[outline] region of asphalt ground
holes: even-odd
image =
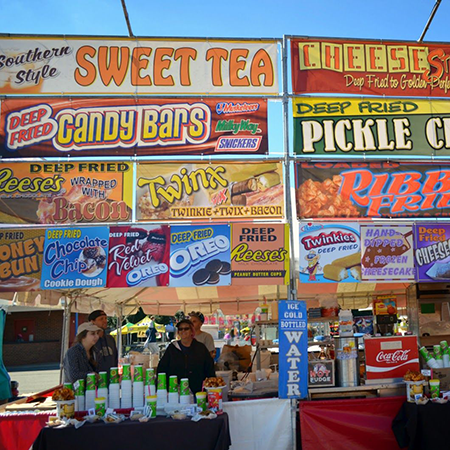
[[[18,368],[9,368],[8,370],[11,380],[19,382],[19,396],[27,395],[43,391],[49,389],[58,385],[60,376],[59,365],[48,365],[46,366],[35,366],[37,367],[30,366]]]

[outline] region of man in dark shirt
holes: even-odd
[[[114,338],[106,333],[107,325],[107,314],[102,310],[95,310],[88,316],[88,320],[97,326],[103,329],[103,333],[100,332],[100,337],[95,346],[97,353],[98,372],[105,371],[109,373],[111,367],[118,367],[118,354],[116,344]]]

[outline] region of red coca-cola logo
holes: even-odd
[[[397,362],[407,361],[409,360],[408,355],[410,351],[411,350],[397,350],[393,352],[389,352],[381,351],[377,354],[376,359],[377,362],[382,362],[390,364],[399,363]]]

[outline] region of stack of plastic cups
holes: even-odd
[[[178,404],[179,400],[178,387],[178,377],[175,375],[171,375],[169,378],[169,384],[168,403],[171,404]]]
[[[446,342],[445,340],[440,342],[441,352],[442,350],[443,364],[444,368],[449,368],[450,366],[450,360],[449,349],[447,341]]]
[[[434,357],[428,353],[427,349],[425,347],[421,347],[419,350],[419,352],[426,362],[429,368],[434,369],[438,368],[437,363]]]
[[[132,388],[131,373],[131,369],[130,364],[123,364],[122,376],[121,391],[121,408],[132,408]]]
[[[143,369],[143,365],[135,365],[134,368],[133,394],[133,407],[144,407],[144,390]]]
[[[83,379],[79,379],[81,380],[77,380],[74,384],[75,392],[75,397],[76,401],[75,405],[76,411],[85,411],[85,380]]]
[[[109,408],[115,410],[120,408],[120,393],[119,374],[118,367],[112,367],[110,370],[109,398]]]
[[[146,369],[145,390],[145,396],[156,396],[155,376],[155,372],[153,368],[150,368]]]
[[[73,384],[69,382],[65,382],[64,384],[63,382],[63,388],[70,389],[73,391],[74,389],[73,385],[71,385]]]
[[[191,400],[189,385],[189,380],[186,378],[182,378],[180,381],[180,403],[183,404],[190,404]]]
[[[107,372],[99,372],[100,380],[99,378],[97,393],[97,397],[100,398],[105,398],[105,407],[108,408],[108,384],[107,380],[108,376]]]
[[[167,402],[167,381],[166,374],[164,373],[159,373],[158,375],[157,392],[157,406],[158,408],[166,406]]]
[[[95,408],[96,388],[96,374],[94,373],[89,373],[86,377],[86,384],[85,401],[85,405],[86,411],[90,409]]]
[[[434,357],[436,361],[437,365],[437,368],[442,368],[444,367],[442,354],[440,345],[434,345],[433,347],[434,353]]]

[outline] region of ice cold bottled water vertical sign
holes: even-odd
[[[307,319],[306,306],[305,302],[299,301],[279,301],[279,310],[279,398],[303,398],[307,397],[307,367],[308,361],[307,348],[308,344],[307,339]]]

